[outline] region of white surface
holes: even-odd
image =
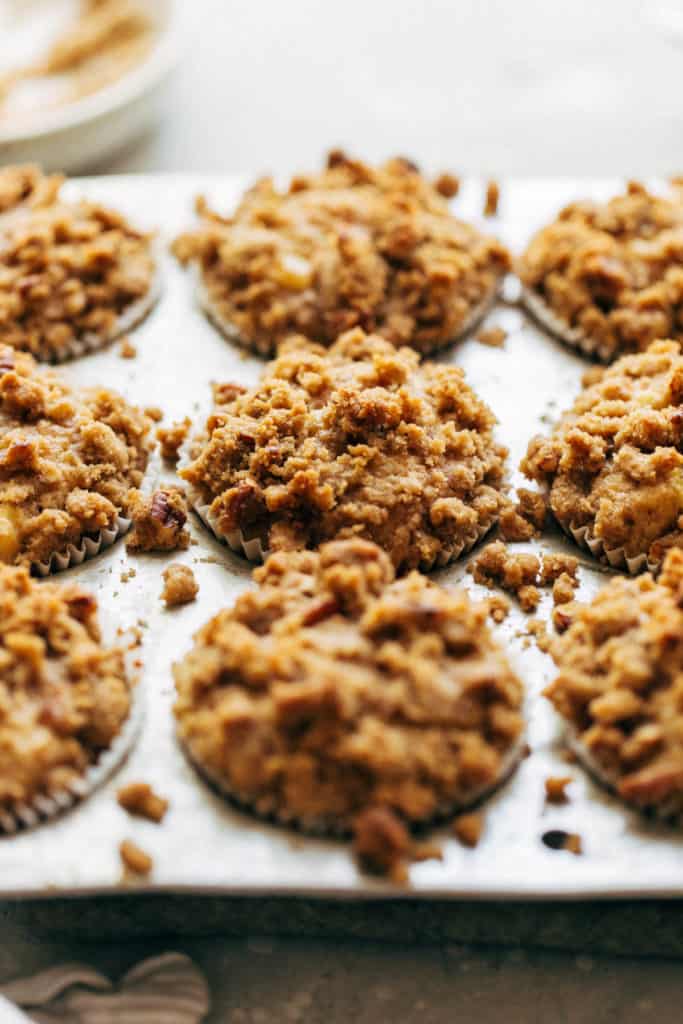
[[[177,559],[191,565],[201,586],[198,601],[173,611],[164,610],[159,599],[162,569],[171,558],[127,555],[122,542],[59,577],[77,578],[97,594],[107,635],[145,620],[142,685],[148,715],[126,767],[84,802],[55,821],[0,842],[0,893],[59,894],[59,890],[102,891],[122,885],[118,845],[125,836],[136,840],[154,858],[154,873],[136,887],[239,892],[293,891],[369,896],[402,891],[359,874],[346,842],[314,840],[258,821],[213,794],[188,764],[174,737],[172,663],[189,649],[194,631],[249,584],[249,564],[219,545],[195,522],[196,544]],[[410,894],[447,897],[544,895],[555,898],[631,894],[683,895],[680,865],[683,837],[676,831],[646,823],[595,786],[578,767],[572,770],[571,798],[567,806],[545,806],[544,781],[548,776],[568,774],[558,741],[557,718],[539,692],[553,674],[552,661],[525,638],[527,618],[515,606],[505,623],[496,629],[527,688],[528,739],[534,753],[486,805],[486,833],[475,851],[465,849],[445,828],[435,833],[443,848],[444,859],[412,866]],[[160,404],[168,420],[190,415],[199,425],[210,405],[210,381],[219,379],[255,383],[264,363],[226,342],[193,305],[190,277],[165,255],[161,298],[151,316],[131,335],[139,353],[133,361],[121,360],[116,346],[65,365],[61,372],[74,383],[107,382],[139,405]],[[503,349],[487,348],[472,338],[443,353],[441,359],[464,366],[469,383],[487,400],[499,419],[498,436],[509,448],[512,477],[530,439],[571,401],[587,363],[535,327],[516,309],[496,307],[486,323],[503,325],[509,333]],[[192,199],[200,189],[221,209],[229,209],[243,187],[238,180],[185,177],[87,180],[86,194],[123,210],[142,227],[163,226],[162,243],[192,221]],[[503,183],[500,215],[485,224],[518,252],[535,226],[582,189],[576,183],[543,181]],[[116,805],[115,792],[125,779],[150,781],[172,804],[162,827],[131,819]],[[548,850],[540,840],[546,830],[559,828],[582,835],[584,856]],[[454,205],[456,212],[482,223],[483,186],[470,180]],[[463,583],[479,597],[488,594],[465,574],[466,558],[433,575],[446,586]],[[588,598],[608,577],[585,555],[580,596]],[[522,547],[542,551],[558,547],[582,553],[559,536]],[[590,196],[605,196],[616,183],[596,182],[584,186]],[[548,591],[538,614],[546,619],[552,603]],[[137,575],[125,584],[119,578],[130,567]]]

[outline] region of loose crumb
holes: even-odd
[[[566,792],[568,785],[573,781],[571,776],[550,776],[545,781],[545,790],[546,800],[551,803],[558,804],[567,803],[569,799]]]
[[[496,623],[501,623],[508,615],[511,607],[510,602],[503,594],[493,594],[487,601],[489,617]]]
[[[517,596],[520,606],[525,613],[535,611],[540,602],[541,597],[539,589],[532,585],[526,585],[519,588],[517,592]]]
[[[492,326],[490,327],[484,327],[479,330],[475,336],[475,339],[486,346],[499,348],[503,347],[507,336],[505,329],[500,326]]]
[[[507,541],[526,541],[541,535],[545,524],[547,512],[547,499],[543,494],[520,487],[517,491],[517,505],[509,505],[501,514],[499,522],[500,535]]]
[[[127,336],[120,341],[119,352],[119,356],[124,359],[131,359],[137,357],[137,349]]]
[[[153,859],[139,847],[130,840],[123,840],[119,848],[121,860],[125,869],[137,875],[144,876],[148,876],[151,872],[153,868]]]
[[[556,581],[563,575],[569,576],[575,583],[578,582],[578,571],[579,561],[575,556],[561,553],[551,553],[543,556],[541,570],[540,581],[543,586]]]
[[[406,861],[410,859],[413,845],[410,835],[402,821],[390,809],[383,807],[373,807],[363,811],[355,820],[354,831],[353,851],[362,868],[374,874],[387,875],[395,882],[404,883],[408,877]]]
[[[139,491],[130,492],[129,499],[134,525],[126,541],[127,550],[133,552],[160,552],[186,549],[189,545],[190,534],[185,527],[188,516],[188,510],[183,488],[168,485],[157,490],[150,496],[146,497]]]
[[[438,193],[448,200],[456,197],[460,191],[461,183],[460,178],[448,172],[443,172],[438,176],[434,182],[434,187]]]
[[[162,410],[157,406],[147,407],[144,411],[146,415],[155,422],[160,422],[163,420],[164,414]]]
[[[497,180],[490,180],[487,184],[484,211],[484,216],[490,217],[497,215],[500,196],[500,188]]]
[[[174,607],[194,601],[199,591],[199,586],[191,568],[174,562],[163,571],[164,587],[162,591],[161,598],[167,607]]]
[[[453,822],[452,829],[454,834],[460,842],[469,847],[476,847],[480,840],[484,826],[484,818],[482,814],[478,812],[472,812],[459,815]]]
[[[563,830],[556,829],[545,832],[541,838],[543,843],[550,849],[567,851],[575,855],[579,855],[583,852],[582,845],[582,841],[580,835],[573,833],[569,833]]]
[[[559,605],[553,609],[552,616],[552,620],[556,631],[560,634],[564,633],[571,625],[579,611],[580,606],[577,602],[573,601],[568,603]]]
[[[180,449],[187,437],[191,426],[191,420],[187,417],[181,421],[175,421],[168,427],[162,427],[157,430],[156,436],[160,443],[161,453],[163,459],[174,464],[178,461]]]
[[[562,573],[558,579],[554,582],[552,592],[554,605],[559,605],[566,604],[573,601],[575,595],[576,581],[566,573]]]
[[[547,631],[546,623],[536,617],[527,621],[528,634],[535,638],[538,649],[545,653],[549,653],[552,644],[552,640]]]
[[[127,570],[121,573],[120,577],[120,581],[124,584],[128,582],[132,579],[136,577],[136,569],[132,567]]]
[[[477,583],[489,587],[493,584],[501,585],[502,589],[513,592],[528,609],[536,608],[540,597],[535,587],[540,570],[540,561],[535,555],[527,553],[511,554],[503,542],[496,541],[487,545],[470,563],[467,570]]]
[[[117,800],[120,806],[129,813],[158,823],[162,821],[167,811],[169,805],[169,801],[157,795],[149,784],[142,782],[130,782],[117,791]]]

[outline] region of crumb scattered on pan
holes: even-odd
[[[552,615],[552,619],[555,630],[560,634],[564,633],[570,627],[581,606],[575,601],[558,605],[553,610]]]
[[[189,545],[189,533],[185,527],[188,515],[188,510],[183,488],[168,486],[156,490],[152,495],[145,496],[139,491],[130,492],[130,504],[134,525],[126,541],[126,548],[132,552],[160,552],[186,549]]]
[[[560,804],[568,803],[569,799],[566,790],[573,780],[571,776],[550,776],[545,781],[545,793],[546,799],[549,803]]]
[[[175,464],[178,461],[180,449],[188,435],[191,425],[191,420],[187,417],[181,421],[175,421],[168,427],[160,427],[157,431],[156,436],[160,443],[162,459]]]
[[[374,874],[387,875],[393,882],[405,883],[408,877],[407,864],[410,860],[413,843],[405,824],[390,809],[382,807],[371,807],[362,812],[355,820],[354,829],[353,851],[362,869]]]
[[[581,836],[575,833],[571,833],[559,829],[546,831],[541,838],[543,843],[551,850],[560,850],[569,852],[575,855],[579,855],[583,852]]]
[[[120,845],[119,850],[122,863],[125,869],[135,875],[144,876],[148,876],[151,872],[153,868],[153,859],[138,846],[130,840],[123,840]]]
[[[123,583],[127,583],[137,575],[135,568],[131,567],[120,574],[120,581]]]
[[[540,581],[543,586],[553,583],[558,580],[561,576],[566,575],[576,582],[578,581],[578,572],[579,560],[576,556],[560,553],[548,553],[543,556],[542,560]]]
[[[528,635],[535,637],[537,648],[546,654],[550,651],[552,640],[547,631],[546,623],[540,619],[536,618],[528,619],[527,625]]]
[[[157,423],[162,421],[164,414],[160,407],[155,406],[145,408],[145,414],[152,420]]]
[[[507,336],[505,329],[500,326],[492,326],[490,327],[483,327],[475,334],[475,339],[482,344],[491,347],[499,348],[503,347]]]
[[[536,610],[541,600],[541,594],[537,587],[533,585],[524,585],[517,590],[516,595],[521,608],[526,614]]]
[[[130,782],[117,791],[117,800],[120,806],[129,813],[158,823],[162,821],[169,806],[169,802],[155,793],[151,786],[144,782]]]
[[[189,566],[173,563],[166,568],[163,573],[164,586],[161,597],[167,607],[174,607],[194,601],[199,591],[199,587],[192,570]]]
[[[453,833],[462,844],[472,848],[477,846],[481,838],[484,827],[484,816],[479,812],[470,812],[460,815],[454,819],[452,827]]]
[[[137,349],[127,336],[120,341],[119,352],[120,357],[124,359],[134,359],[137,355]]]
[[[575,593],[576,584],[576,580],[566,573],[562,573],[555,581],[552,589],[553,601],[555,605],[562,605],[573,601]]]
[[[490,217],[497,215],[500,197],[500,188],[497,180],[491,180],[487,183],[484,210],[484,216]]]
[[[529,553],[512,554],[503,542],[496,541],[485,546],[468,566],[468,571],[477,583],[485,586],[498,585],[516,595],[527,608],[536,607],[540,598],[535,586],[540,572],[540,562],[537,556]]]
[[[517,493],[517,504],[508,506],[501,514],[499,522],[500,533],[505,541],[526,541],[541,535],[545,524],[547,509],[547,499],[545,495],[525,488],[518,488]]]
[[[443,172],[438,176],[434,182],[434,187],[438,193],[448,200],[456,197],[460,191],[461,183],[460,178],[448,172]]]
[[[494,594],[487,600],[487,604],[490,618],[497,623],[501,623],[508,615],[511,607],[510,602],[503,594]]]

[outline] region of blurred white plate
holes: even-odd
[[[177,62],[180,50],[180,0],[147,0],[147,8],[158,28],[157,39],[150,53],[142,63],[125,74],[121,79],[83,99],[32,117],[29,123],[0,125],[0,164],[32,162],[41,164],[45,169],[72,172],[102,161],[151,125],[160,112],[165,86]]]

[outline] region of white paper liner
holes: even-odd
[[[130,689],[131,703],[129,713],[118,734],[112,742],[111,746],[100,754],[96,762],[89,766],[82,775],[75,779],[63,790],[50,794],[38,794],[31,803],[19,805],[10,810],[0,806],[0,834],[13,834],[24,828],[32,828],[62,813],[84,799],[107,780],[123,762],[134,744],[140,732],[144,717],[144,697],[142,683],[139,682]]]
[[[568,745],[577,758],[590,775],[602,786],[617,797],[625,806],[633,808],[644,814],[653,816],[660,820],[670,823],[675,823],[680,827],[683,823],[683,794],[670,798],[669,802],[658,804],[640,804],[627,800],[619,794],[618,789],[620,778],[618,773],[606,770],[588,750],[572,727],[566,726],[566,736]]]
[[[103,530],[93,536],[84,536],[78,545],[71,544],[63,551],[53,553],[47,562],[33,562],[31,568],[36,575],[43,577],[80,565],[85,561],[97,555],[102,551],[111,546],[130,529],[133,520],[119,515],[112,527]]]
[[[270,808],[266,811],[260,811],[252,795],[242,792],[231,786],[217,773],[208,768],[194,752],[191,745],[176,733],[179,744],[198,773],[210,786],[231,802],[259,817],[316,836],[348,837],[352,831],[352,820],[323,818],[317,817],[305,819],[283,808]],[[523,732],[503,758],[498,776],[494,782],[474,787],[467,798],[444,801],[429,818],[408,824],[418,830],[434,826],[448,817],[466,810],[480,803],[505,784],[512,775],[523,758],[526,746],[526,738]]]
[[[259,355],[270,358],[276,350],[276,346],[257,341],[252,342],[244,339],[236,325],[218,312],[202,278],[198,267],[194,266],[193,270],[195,294],[197,303],[211,323],[230,341],[244,348],[255,350]],[[500,293],[503,279],[499,279],[486,297],[471,309],[457,333],[450,339],[425,352],[418,350],[423,357],[437,352],[461,340],[479,325],[494,305]],[[411,343],[405,343],[409,348]]]
[[[611,549],[606,548],[603,541],[593,536],[589,526],[566,526],[561,523],[563,529],[577,544],[590,552],[593,557],[615,569],[625,569],[630,575],[636,575],[647,570],[656,572],[662,563],[649,561],[647,555],[643,553],[633,556],[628,556],[623,547]]]
[[[559,317],[541,296],[533,290],[522,285],[521,290],[521,296],[522,304],[538,323],[556,337],[587,355],[607,363],[618,357],[619,353],[613,351],[604,344],[589,336],[580,328],[571,326]]]

